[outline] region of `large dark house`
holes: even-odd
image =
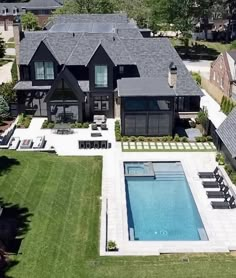
[[[172,135],[176,119],[181,118],[194,118],[199,110],[202,92],[193,80],[175,50],[167,38],[151,38],[148,30],[141,30],[123,14],[107,14],[105,15],[69,15],[56,17],[52,23],[48,25],[48,30],[42,31],[20,33],[19,68],[20,80],[15,87],[17,95],[19,113],[30,111],[36,116],[46,116],[51,121],[61,121],[65,122],[74,121],[92,121],[93,115],[102,114],[109,118],[121,118],[122,135]]]

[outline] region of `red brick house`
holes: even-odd
[[[211,64],[210,75],[210,79],[211,83],[215,85],[216,87],[220,89],[225,96],[231,97],[236,99],[236,50],[232,50],[232,51],[225,52],[220,54],[216,60]]]

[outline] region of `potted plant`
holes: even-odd
[[[107,246],[108,251],[117,251],[118,249],[115,241],[109,240]]]

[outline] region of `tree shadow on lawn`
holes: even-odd
[[[0,204],[3,209],[2,213],[0,217],[0,250],[3,250],[5,254],[10,255],[14,255],[18,254],[22,240],[29,229],[30,218],[33,214],[29,213],[28,209],[24,207],[20,207],[19,205],[9,203],[5,203],[1,198],[0,200]],[[1,252],[0,255],[0,277],[10,277],[6,276],[6,272],[11,268],[18,264],[18,261],[10,259],[7,255],[5,258],[5,264],[1,265]]]
[[[13,158],[10,158],[6,156],[0,156],[0,176],[4,174],[10,170],[12,166],[17,165],[21,164],[20,163],[17,159]]]

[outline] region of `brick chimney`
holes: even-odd
[[[170,87],[175,89],[176,88],[177,76],[177,67],[172,61],[169,66],[168,78],[168,82]]]
[[[20,42],[23,38],[24,37],[24,33],[22,32],[22,28],[21,24],[20,19],[19,17],[16,17],[13,23],[13,32],[15,45],[16,53],[16,61],[17,67],[18,79],[20,79],[19,70],[19,58],[20,46]]]

